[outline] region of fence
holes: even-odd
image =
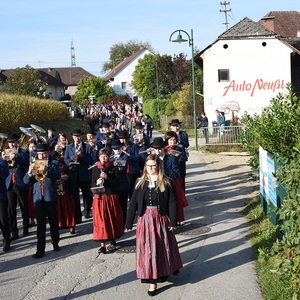
[[[237,144],[241,144],[241,139],[246,133],[245,128],[242,126],[224,126],[226,127],[219,126],[216,126],[212,127],[203,127],[199,129],[198,130],[198,143],[201,148],[201,146],[212,145],[220,145]]]

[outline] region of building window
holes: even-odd
[[[228,80],[230,80],[229,71],[228,69],[219,69],[218,72],[218,82],[230,81]]]
[[[125,90],[127,85],[127,83],[126,82],[122,82],[121,85],[122,89]]]

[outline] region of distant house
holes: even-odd
[[[282,12],[270,12],[257,23],[246,17],[223,33],[211,44],[195,56],[195,61],[203,70],[204,99],[205,111],[210,122],[215,121],[215,110],[218,109],[225,112],[226,118],[230,120],[233,115],[239,117],[246,112],[250,114],[260,113],[264,107],[268,106],[271,98],[284,91],[287,83],[291,83],[296,94],[300,95],[300,13],[296,11],[284,11]]]
[[[71,96],[75,95],[77,90],[77,86],[82,77],[86,76],[97,77],[80,67],[51,68],[40,68],[38,69],[40,73],[41,78],[46,79],[48,85],[45,94],[47,98],[52,99],[59,100],[67,94]],[[7,70],[0,70],[0,90],[3,90],[3,84],[1,87],[1,81],[5,82],[10,75],[12,69]]]
[[[120,63],[103,78],[108,81],[110,85],[114,90],[116,94],[123,95],[128,95],[133,101],[137,102],[141,102],[143,100],[137,96],[137,91],[132,87],[131,83],[133,79],[132,75],[138,62],[138,60],[143,58],[147,54],[154,54],[146,48],[141,46],[140,50],[134,53],[129,57],[125,59]]]
[[[48,85],[45,92],[45,96],[50,99],[60,100],[65,94],[65,90],[67,86],[59,80],[49,74],[44,72],[40,70],[39,72],[40,74],[40,78],[45,79],[48,84]],[[5,90],[3,84],[1,84],[2,81],[4,84],[9,77],[13,69],[9,69],[7,70],[1,70],[0,72],[0,90],[4,91]]]
[[[77,90],[77,86],[80,80],[85,76],[96,77],[96,76],[88,72],[82,68],[80,67],[70,67],[56,68],[52,68],[48,67],[50,68],[39,68],[39,70],[50,75],[55,78],[59,77],[61,81],[66,87],[65,94],[69,94],[70,96],[74,96]]]

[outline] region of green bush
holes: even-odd
[[[269,271],[274,272],[283,278],[288,283],[286,287],[296,300],[300,295],[300,189],[300,174],[299,170],[300,160],[300,100],[292,91],[290,86],[287,86],[286,92],[278,94],[276,97],[272,99],[270,105],[262,111],[261,115],[250,116],[246,115],[241,121],[247,128],[247,138],[244,139],[244,147],[253,155],[251,163],[253,168],[259,168],[259,164],[258,147],[259,145],[273,155],[279,163],[280,167],[274,175],[280,184],[284,186],[287,192],[287,195],[283,203],[282,208],[278,209],[278,213],[281,224],[278,229],[281,239],[276,240],[268,252],[261,251],[260,259],[267,266],[269,266]],[[283,294],[282,298],[271,298],[274,299],[286,299]],[[287,290],[283,292],[287,295]]]

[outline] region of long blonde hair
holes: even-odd
[[[135,188],[142,186],[149,180],[148,177],[147,167],[146,166],[148,161],[151,160],[155,161],[156,165],[156,169],[158,173],[156,188],[156,189],[160,189],[161,193],[165,191],[165,187],[166,185],[171,186],[171,182],[169,178],[165,176],[162,162],[158,155],[156,154],[150,154],[146,159],[142,175],[141,176],[137,182]]]

